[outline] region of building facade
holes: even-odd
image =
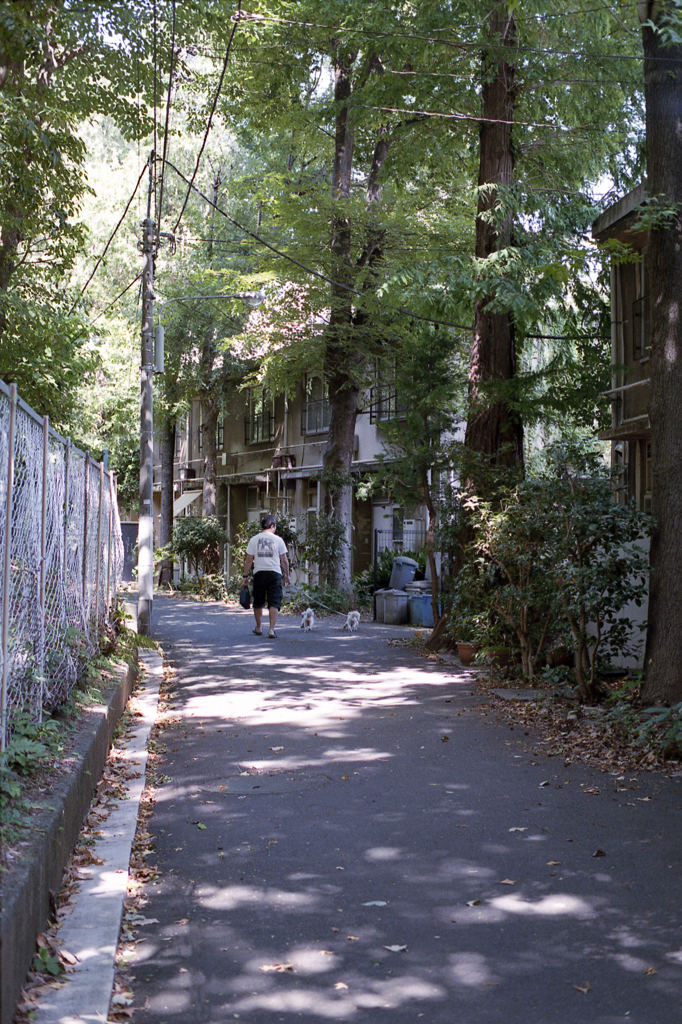
[[[217,430],[217,516],[228,533],[224,569],[228,573],[232,572],[230,546],[241,523],[259,520],[264,512],[273,512],[282,517],[304,538],[308,518],[322,507],[321,487],[316,478],[322,468],[329,427],[329,404],[321,376],[311,373],[286,393],[274,394],[260,386],[236,392],[219,419]],[[398,551],[419,549],[424,544],[426,521],[422,510],[403,510],[384,495],[361,498],[353,494],[352,573],[357,574],[370,566],[376,554],[388,548]],[[204,434],[200,402],[197,398],[184,422],[177,425],[174,475],[174,515],[201,515],[204,465]],[[377,471],[379,456],[385,451],[381,425],[396,415],[395,393],[378,379],[369,391],[357,420],[351,473],[359,478]],[[157,523],[160,509],[160,485],[155,491],[155,516]],[[160,465],[157,461],[155,479],[160,480]]]
[[[641,225],[639,208],[646,195],[643,183],[604,212],[593,226],[593,236],[600,244],[613,246],[615,250],[610,281],[611,311],[612,385],[609,394],[612,412],[611,427],[599,433],[599,439],[611,441],[612,465],[617,471],[622,488],[622,498],[634,498],[641,509],[649,510],[651,503],[651,431],[648,411],[650,338],[649,298],[644,261],[647,233]]]

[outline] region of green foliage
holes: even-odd
[[[636,654],[633,623],[624,610],[630,602],[640,606],[645,598],[648,575],[648,556],[636,543],[651,533],[651,519],[631,504],[616,504],[610,479],[595,452],[575,444],[550,446],[546,474],[517,484],[497,505],[471,497],[464,502],[473,536],[464,567],[454,581],[450,598],[453,631],[462,630],[470,620],[471,632],[487,643],[506,630],[515,636],[521,650],[525,675],[533,679],[546,645],[570,643],[573,651],[575,679],[583,700],[592,700],[597,695],[599,667],[606,660]]]
[[[15,737],[7,747],[2,756],[5,763],[20,775],[28,775],[32,773],[46,754],[46,748],[40,742],[22,737]]]
[[[657,754],[673,759],[682,759],[682,701],[670,707],[651,707],[643,710],[636,733],[638,741]]]
[[[189,562],[190,570],[197,578],[208,569],[208,563],[214,559],[218,546],[227,540],[227,535],[216,516],[200,517],[191,517],[187,516],[176,519],[173,530],[173,536],[169,552],[175,558],[185,558]],[[160,558],[167,557],[167,551],[160,549],[156,555]]]
[[[332,571],[337,562],[341,552],[346,530],[345,524],[339,520],[332,518],[321,513],[313,514],[308,515],[304,549],[306,559],[317,566],[320,579],[324,585],[331,577]]]
[[[55,977],[66,973],[66,967],[59,957],[54,955],[48,948],[43,946],[38,951],[33,960],[33,970]]]

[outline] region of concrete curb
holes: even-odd
[[[139,769],[126,786],[126,797],[113,807],[108,817],[99,829],[100,835],[93,848],[93,854],[103,863],[86,868],[89,877],[80,884],[79,891],[72,899],[72,912],[65,917],[58,931],[59,945],[77,957],[79,962],[67,972],[65,984],[40,995],[33,1020],[35,1024],[103,1024],[107,1021],[115,974],[115,959],[128,880],[131,849],[137,826],[139,806],[145,784],[148,738],[156,718],[159,688],[163,673],[163,661],[159,655],[150,651],[140,651],[140,660],[144,665],[144,680],[135,697],[136,727],[127,736],[124,751],[127,760]]]
[[[50,891],[57,892],[60,886],[64,868],[67,863],[92,800],[93,794],[107,758],[115,728],[125,708],[137,674],[136,669],[122,665],[119,678],[106,695],[106,703],[87,709],[92,721],[83,731],[71,756],[75,763],[74,770],[60,782],[51,796],[50,805],[40,814],[35,830],[42,833],[42,840],[28,860],[14,871],[0,892],[0,962],[2,966],[0,981],[0,1024],[11,1024],[35,950],[36,934],[45,929],[50,917]]]

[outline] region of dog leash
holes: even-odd
[[[323,603],[319,599],[315,598],[314,603],[318,605],[328,611],[332,614],[337,615],[344,617],[348,614],[330,608]],[[293,584],[290,584],[291,591],[295,595],[302,596],[299,588]]]

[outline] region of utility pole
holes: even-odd
[[[153,324],[155,295],[154,290],[155,224],[151,217],[151,205],[154,171],[154,152],[149,158],[149,178],[147,216],[143,223],[141,250],[143,257],[142,288],[141,355],[140,472],[138,542],[138,589],[137,626],[139,634],[147,636],[152,635],[153,577],[153,413],[154,331]]]

